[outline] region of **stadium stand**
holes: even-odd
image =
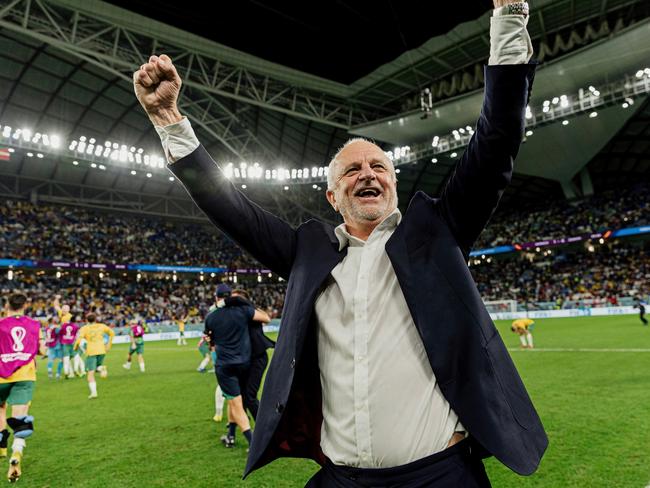
[[[242,267],[260,267],[258,263],[211,226],[113,214],[76,207],[70,207],[6,200],[0,207],[0,242],[3,258],[86,261],[109,263],[153,263],[162,265],[221,266],[232,270]],[[516,300],[522,307],[551,309],[589,306],[626,305],[634,296],[647,294],[645,286],[650,275],[650,261],[647,242],[618,240],[590,248],[583,244],[534,252],[508,253],[471,266],[472,273],[484,300]],[[207,277],[204,283],[197,274],[179,274],[177,278],[169,274],[143,273],[138,280],[135,273],[108,273],[64,271],[58,279],[52,271],[16,271],[11,281],[4,273],[0,281],[2,291],[19,288],[32,295],[35,315],[46,315],[55,289],[77,314],[99,309],[106,322],[120,327],[136,314],[151,322],[165,322],[176,316],[192,315],[201,321],[213,302],[214,291],[221,277]],[[537,211],[524,210],[496,215],[476,247],[528,241],[648,224],[647,184],[640,184],[627,192],[608,192],[576,203],[554,202]],[[285,285],[272,278],[240,275],[254,302],[275,318],[281,315]]]
[[[624,191],[612,190],[577,201],[557,200],[537,207],[527,208],[524,202],[497,212],[475,245],[474,248],[487,248],[505,244],[526,242],[545,239],[558,238],[627,227],[646,225],[650,224],[650,203],[647,197],[650,192],[650,183],[639,183]]]

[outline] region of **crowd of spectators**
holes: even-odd
[[[176,265],[242,268],[258,265],[212,225],[190,224],[126,214],[108,213],[76,207],[57,206],[19,201],[4,200],[0,204],[0,258],[53,261],[64,261],[111,264],[145,264]]]
[[[527,208],[524,201],[515,208],[509,207],[504,211],[499,211],[494,215],[474,246],[475,249],[494,247],[507,244],[530,242],[548,239],[580,235],[629,227],[641,226],[650,224],[650,184],[641,183],[625,191],[609,191],[578,201],[554,201],[545,204],[543,208]]]
[[[480,265],[470,267],[473,277],[484,300],[515,300],[520,304],[527,304],[533,308],[536,302],[553,302],[556,308],[570,308],[580,304],[588,303],[594,306],[617,305],[620,299],[625,297],[646,296],[650,291],[650,243],[640,244],[623,243],[619,242],[595,247],[592,253],[583,248],[570,251],[556,249],[549,254],[540,253],[508,255],[501,259],[484,260]]]
[[[215,303],[216,286],[220,283],[217,279],[201,281],[194,275],[190,278],[179,277],[175,282],[170,276],[154,275],[144,275],[139,279],[133,274],[124,275],[120,273],[106,274],[100,279],[98,273],[68,272],[59,277],[42,272],[25,271],[15,273],[10,281],[4,272],[0,279],[0,293],[4,296],[12,291],[23,291],[32,299],[29,314],[38,317],[55,317],[54,302],[58,295],[60,304],[69,304],[72,314],[82,321],[88,312],[96,312],[106,324],[123,327],[136,317],[152,322],[162,322],[180,320],[201,322]],[[228,283],[231,287],[244,289],[256,307],[266,310],[274,319],[281,314],[285,285],[279,282],[258,283],[253,280],[250,285]]]
[[[224,267],[229,269],[262,267],[240,249],[211,225],[192,224],[71,207],[36,204],[24,201],[2,201],[0,205],[0,258],[123,264],[146,264]],[[470,268],[484,300],[516,300],[520,303],[553,302],[560,308],[578,302],[614,305],[619,298],[647,294],[650,271],[649,244],[608,243],[590,252],[582,248],[570,250],[557,248],[550,254],[534,252],[532,261],[526,258],[529,254],[519,253],[493,258]],[[32,299],[32,313],[39,316],[51,315],[54,296],[58,295],[80,316],[90,311],[98,311],[106,322],[122,326],[136,316],[155,322],[186,318],[201,322],[214,302],[214,291],[221,277],[206,277],[204,282],[195,274],[179,274],[175,280],[169,275],[122,273],[64,272],[60,278],[55,277],[54,271],[17,270],[11,281],[6,273],[0,274],[0,291],[4,294],[13,289],[24,289]],[[525,242],[649,224],[650,217],[649,186],[641,184],[625,192],[607,193],[579,202],[556,202],[539,209],[496,214],[474,248],[489,247],[505,243]],[[284,298],[285,284],[267,276],[259,283],[254,274],[250,283],[243,285],[257,307],[267,310],[272,317],[280,317]]]

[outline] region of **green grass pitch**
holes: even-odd
[[[127,346],[117,344],[107,357],[109,378],[98,380],[99,399],[90,401],[85,380],[48,380],[43,359],[39,361],[39,379],[31,412],[35,417],[36,433],[28,440],[20,485],[27,487],[162,487],[178,485],[192,487],[301,487],[317,468],[311,460],[280,460],[241,481],[246,455],[245,441],[239,433],[237,447],[227,451],[218,441],[226,425],[213,422],[214,375],[195,372],[200,359],[194,338],[187,347],[179,347],[173,342],[150,342],[146,346],[147,373],[141,374],[134,363],[132,371],[122,370]],[[644,487],[650,483],[650,332],[635,316],[538,320],[534,332],[536,351],[518,350],[518,337],[509,332],[509,321],[497,324],[540,414],[550,438],[550,446],[537,473],[530,478],[519,477],[491,458],[485,463],[494,487]]]

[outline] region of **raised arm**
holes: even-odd
[[[512,176],[513,164],[523,137],[526,107],[530,95],[536,64],[528,62],[532,54],[530,39],[526,30],[528,4],[506,0],[494,0],[495,12],[491,26],[491,48],[490,65],[485,67],[485,79],[484,100],[475,131],[466,150],[457,164],[442,193],[439,208],[464,253],[468,255],[471,247],[489,220]],[[517,15],[502,11],[514,3],[513,10]]]
[[[182,82],[169,56],[152,56],[134,75],[134,85],[136,96],[152,122],[161,133],[171,171],[182,183],[194,201],[216,226],[267,267],[286,279],[291,269],[295,252],[296,232],[290,225],[256,205],[247,198],[227,179],[218,165],[198,142],[188,122],[179,112],[177,102]],[[172,136],[177,143],[172,148],[168,141]]]
[[[253,321],[257,322],[266,323],[264,324],[269,323],[271,319],[267,312],[264,311],[259,309],[256,309],[253,317]]]

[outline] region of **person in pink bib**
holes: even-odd
[[[144,353],[144,340],[145,328],[138,322],[134,322],[130,328],[130,336],[131,342],[126,362],[122,365],[124,369],[130,370],[131,366],[131,362],[133,354],[137,354],[140,371],[143,373],[145,372],[145,364],[143,355]]]
[[[74,376],[72,361],[75,355],[75,352],[73,346],[79,329],[78,325],[72,322],[61,323],[59,338],[62,351],[63,367],[63,371],[66,378],[73,378]]]
[[[9,435],[8,426],[15,433],[7,477],[10,482],[18,481],[22,473],[21,463],[26,438],[32,435],[34,429],[32,416],[28,414],[35,386],[36,374],[35,355],[45,355],[45,347],[42,339],[39,322],[24,315],[28,297],[21,293],[11,294],[4,308],[4,317],[0,320],[0,456],[6,457]],[[7,418],[7,404],[12,406],[11,417]]]

